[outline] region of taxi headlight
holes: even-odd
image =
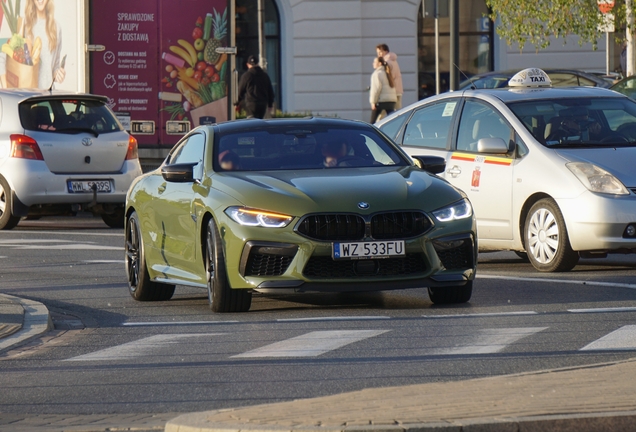
[[[287,226],[292,221],[293,217],[291,216],[272,212],[261,210],[242,207],[230,207],[224,211],[230,218],[239,224],[245,226],[259,226],[267,228],[281,228]]]
[[[600,193],[620,195],[629,195],[629,192],[626,188],[615,176],[604,170],[590,163],[578,162],[572,162],[565,164],[568,168],[583,184],[589,191]]]
[[[451,205],[435,211],[433,213],[437,220],[441,222],[446,222],[454,220],[458,220],[468,218],[472,216],[472,207],[469,201],[465,199],[461,201]]]

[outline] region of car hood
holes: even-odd
[[[358,204],[362,202],[369,203],[369,208],[364,213],[395,210],[417,210],[432,211],[461,199],[462,194],[444,180],[413,167],[325,169],[317,170],[226,173],[214,175],[213,186],[234,198],[245,206],[267,210],[282,212],[298,216],[315,212],[361,212]]]
[[[569,162],[589,162],[609,172],[618,178],[626,187],[631,188],[636,187],[636,172],[634,169],[634,160],[636,160],[636,147],[620,147],[616,148],[602,148],[580,149],[562,149],[556,150],[557,154]]]

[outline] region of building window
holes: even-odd
[[[459,56],[460,82],[475,74],[493,70],[493,28],[492,21],[487,17],[488,11],[485,0],[463,0],[459,2]],[[435,71],[435,25],[434,8],[435,0],[423,0],[418,19],[418,100],[436,94]],[[449,91],[450,51],[450,33],[449,0],[437,0],[438,4],[440,83],[440,92]]]
[[[236,0],[236,43],[238,52],[236,61],[239,74],[240,76],[247,70],[246,65],[247,58],[251,55],[259,55],[258,4],[258,0]],[[264,24],[265,48],[266,70],[272,82],[275,94],[275,103],[278,109],[282,109],[281,69],[280,40],[280,21],[278,9],[274,0],[263,0],[264,8]],[[264,66],[262,58],[259,63]]]

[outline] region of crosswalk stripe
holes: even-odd
[[[449,348],[434,350],[430,355],[458,355],[489,354],[499,352],[509,345],[523,338],[547,329],[549,327],[530,327],[526,328],[501,328],[481,329],[470,343]]]
[[[63,361],[98,361],[121,360],[130,359],[149,355],[165,346],[183,343],[182,340],[186,338],[199,337],[205,337],[223,335],[223,333],[192,333],[190,334],[168,334],[156,335],[101,350],[91,353],[74,357]]]
[[[349,344],[380,335],[390,330],[337,330],[333,331],[316,331],[275,343],[250,351],[237,355],[232,358],[252,358],[275,357],[315,357],[325,353],[342,347]]]
[[[596,340],[580,349],[581,351],[600,350],[636,350],[636,325],[626,325]]]

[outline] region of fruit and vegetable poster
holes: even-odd
[[[171,146],[189,130],[198,126],[228,120],[228,96],[229,67],[227,55],[216,52],[217,48],[228,46],[228,0],[92,0],[91,5],[91,44],[103,45],[105,50],[91,54],[91,74],[92,92],[108,96],[113,110],[121,115],[128,115],[133,126],[131,130],[141,146]],[[154,121],[154,129],[134,127],[141,122],[145,126]]]
[[[82,37],[83,5],[75,0],[0,0],[0,88],[35,88],[80,91],[84,91],[84,60],[83,53],[84,45]]]

